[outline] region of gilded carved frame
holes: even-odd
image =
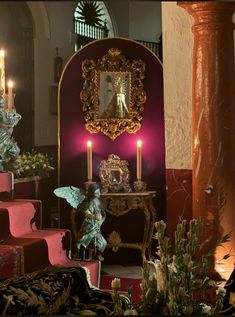
[[[85,59],[82,64],[82,76],[84,79],[83,88],[80,94],[80,98],[83,104],[83,111],[86,129],[91,133],[95,133],[102,132],[110,138],[114,140],[125,131],[132,134],[137,132],[141,127],[141,123],[144,109],[144,105],[146,101],[146,94],[143,83],[145,76],[145,63],[141,60],[137,60],[129,61],[122,53],[120,49],[116,48],[110,48],[106,54],[95,62],[95,60]]]
[[[102,192],[105,193],[110,192],[108,191],[115,192],[130,192],[131,188],[129,183],[130,175],[128,167],[128,162],[125,160],[121,160],[118,156],[114,154],[110,154],[107,160],[103,160],[100,162],[99,169],[99,175],[101,180],[102,188]]]

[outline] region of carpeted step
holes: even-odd
[[[21,268],[22,273],[29,273],[51,265],[48,256],[48,249],[46,241],[43,239],[34,238],[29,239],[23,238],[16,238],[11,235],[10,228],[9,214],[7,209],[0,209],[0,240],[2,240],[1,244],[5,245],[14,246],[18,247],[22,249],[20,263],[16,262],[15,265],[22,265],[22,270]]]
[[[50,260],[49,255],[49,250],[47,240],[44,239],[44,234],[43,230],[37,231],[33,222],[30,225],[30,221],[27,222],[27,219],[33,220],[35,209],[31,203],[23,202],[5,202],[0,204],[0,227],[1,225],[0,237],[4,245],[21,246],[23,249],[23,257],[24,267],[23,271],[26,273],[34,271],[51,265],[60,263],[58,260],[59,256],[55,256],[56,254],[54,246],[51,246],[50,250],[51,260],[54,255],[57,261]],[[59,255],[65,257],[64,253],[67,252],[62,247],[61,239],[68,240],[64,245],[69,251],[70,237],[66,232],[68,230],[64,230],[55,234],[54,229],[51,235],[58,235],[57,240],[57,246],[56,250],[62,250]],[[33,233],[33,229],[36,231]],[[60,239],[60,246],[59,244]]]
[[[11,197],[11,193],[13,189],[14,180],[14,176],[12,172],[0,172],[0,193],[9,193]]]
[[[80,265],[85,269],[87,273],[88,281],[92,287],[99,287],[100,285],[100,280],[101,266],[101,262],[97,260],[89,260],[85,261],[79,260],[73,260],[67,259],[62,265],[62,266],[67,267],[75,267],[79,265]]]
[[[18,246],[6,245],[0,245],[0,281],[4,279],[5,279],[21,275],[24,273],[23,260],[22,262],[23,254],[23,248]]]
[[[46,263],[50,265],[58,265],[67,261],[67,252],[69,252],[71,244],[71,235],[70,230],[64,229],[48,229],[38,230],[33,222],[26,221],[34,218],[35,209],[31,203],[23,202],[21,203],[9,202],[0,203],[0,223],[3,230],[0,234],[0,239],[3,239],[4,244],[11,244],[16,245],[20,244],[19,241],[22,241],[24,249],[29,246],[32,247],[33,243],[37,243],[38,248],[41,243],[43,249],[42,251],[47,260]],[[27,259],[25,259],[26,263],[27,265]],[[46,248],[44,247],[46,242]]]
[[[36,211],[33,204],[30,202],[22,201],[20,202],[10,201],[8,202],[0,202],[0,214],[3,209],[7,210],[9,217],[9,230],[11,235],[17,237],[21,235],[27,234],[37,229],[35,223],[35,215]],[[1,224],[1,220],[0,218],[0,222]],[[1,213],[0,216],[1,218]]]
[[[71,237],[70,230],[62,229],[45,229],[41,230],[36,230],[30,233],[23,235],[21,235],[21,238],[32,239],[32,238],[43,239],[46,241],[48,249],[48,258],[52,266],[53,265],[59,265],[67,261],[68,257],[67,254],[70,249]]]
[[[8,245],[12,246],[21,247],[22,249],[21,263],[16,263],[16,265],[22,265],[22,270],[21,268],[22,273],[28,273],[47,267],[51,266],[51,264],[48,257],[48,249],[46,241],[44,239],[40,239],[32,238],[31,239],[27,238],[18,238],[10,237],[6,238],[5,236],[4,242],[3,240],[4,245]]]
[[[21,272],[21,274],[28,273],[51,266],[59,266],[71,267],[81,265],[87,270],[88,278],[92,286],[98,287],[100,280],[100,262],[96,260],[90,261],[70,260],[67,255],[71,245],[71,232],[67,229],[47,229],[37,230],[32,220],[34,215],[35,210],[31,203],[23,202],[11,203],[13,202],[6,202],[4,203],[0,203],[0,237],[3,241],[4,245],[11,247],[11,253],[15,246],[15,252],[20,250],[20,255],[18,258],[14,257],[16,260],[14,264],[17,267],[11,272]],[[27,218],[31,218],[31,223],[29,226],[26,220]],[[23,228],[10,228],[13,226],[26,226]],[[26,214],[24,218],[23,213],[26,209]],[[3,273],[8,277],[9,272]],[[21,232],[27,232],[24,234]],[[23,209],[21,210],[21,205]],[[21,224],[21,219],[23,220]]]

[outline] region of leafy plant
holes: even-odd
[[[54,170],[53,163],[53,158],[48,156],[48,154],[44,154],[37,151],[33,149],[32,152],[26,152],[18,156],[16,160],[12,162],[5,162],[4,165],[4,169],[8,171],[12,171],[14,174],[16,178],[30,177],[34,176],[38,176],[42,177],[47,176]]]

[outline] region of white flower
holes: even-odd
[[[114,278],[111,283],[112,290],[113,289],[119,289],[121,286],[120,278]]]
[[[88,310],[81,310],[80,312],[79,310],[79,315],[80,315],[83,316],[81,315],[86,316],[92,316],[97,315],[94,311]]]
[[[219,287],[216,291],[216,295],[218,295],[224,297],[226,294],[226,289],[222,287]]]
[[[124,315],[138,315],[138,312],[134,309],[127,309],[126,311],[125,309]]]
[[[202,309],[201,313],[204,314],[209,314],[211,310],[211,306],[209,306],[203,303],[201,303]]]
[[[234,292],[230,292],[229,304],[233,306],[234,308],[235,306],[235,293]]]
[[[183,261],[184,265],[186,265],[187,266],[191,260],[191,256],[190,255],[186,253],[186,254],[183,255]]]
[[[149,274],[150,274],[149,279],[152,280],[153,280],[153,273],[154,274],[156,275],[157,273],[158,260],[155,261],[157,262],[150,261],[148,261],[148,264],[150,269]],[[156,280],[156,276],[155,275],[154,277]]]
[[[149,276],[149,279],[150,281],[157,280],[157,275],[154,271],[154,274],[153,272],[151,276]]]
[[[190,304],[189,306],[184,307],[184,313],[187,315],[191,315],[193,312],[193,308]]]
[[[157,290],[160,291],[164,291],[166,287],[164,278],[164,274],[162,265],[160,261],[156,263],[157,265]]]
[[[177,269],[175,265],[176,264],[170,263],[168,266],[169,270],[172,272],[177,273]]]
[[[145,294],[145,298],[147,298],[147,300],[149,296],[151,291],[150,288],[148,288]]]

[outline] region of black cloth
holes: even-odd
[[[9,279],[0,283],[0,315],[56,315],[78,315],[81,310],[91,310],[100,315],[109,315],[113,310],[113,304],[112,297],[110,293],[95,288],[91,288],[88,283],[85,270],[81,267],[53,267],[21,276],[17,278]],[[127,299],[123,295],[122,299],[125,306]]]

